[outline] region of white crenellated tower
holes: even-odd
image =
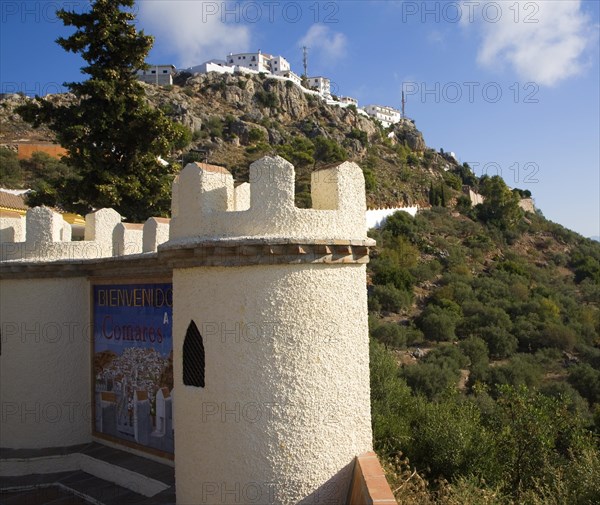
[[[331,165],[312,174],[312,209],[299,209],[294,206],[294,167],[282,158],[266,157],[250,165],[250,182],[235,187],[231,174],[221,167],[189,163],[174,182],[170,241],[157,247],[159,256],[172,262],[174,298],[174,390],[175,466],[178,503],[269,503],[290,505],[300,503],[346,503],[355,457],[372,449],[370,405],[366,277],[365,266],[372,241],[366,237],[364,178],[359,166],[348,162]]]

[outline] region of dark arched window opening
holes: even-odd
[[[184,385],[200,387],[205,387],[205,352],[202,337],[194,321],[191,321],[186,333],[183,348],[183,381]]]

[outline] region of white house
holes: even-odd
[[[204,74],[209,72],[230,73],[234,73],[234,67],[228,65],[226,60],[212,59],[198,65],[194,66],[184,70],[192,74],[199,73]]]
[[[176,72],[176,67],[173,65],[149,65],[148,70],[138,70],[137,73],[138,80],[151,84],[162,85],[173,85],[173,77]]]
[[[288,71],[278,71],[277,75],[285,78],[291,81],[298,86],[301,86],[301,81],[302,83],[301,77],[292,71],[290,70],[286,70]]]
[[[400,122],[401,118],[401,112],[393,107],[378,105],[367,105],[364,109],[368,114],[381,122],[383,126],[387,128],[393,124]]]
[[[282,56],[278,55],[276,56],[258,50],[257,52],[245,53],[229,53],[224,60],[213,59],[196,66],[186,69],[187,72],[205,74],[209,72],[228,73],[233,73],[238,71],[246,73],[265,73],[283,79],[288,80],[299,86],[302,86],[302,80],[300,76],[292,71],[290,63]],[[320,76],[308,78],[308,90],[316,89],[318,94],[326,100],[332,100],[330,79]],[[358,102],[354,99],[346,97],[350,102],[339,102],[341,103],[357,105]]]
[[[317,90],[324,98],[328,100],[331,99],[331,94],[330,90],[331,86],[330,83],[330,79],[320,76],[314,77],[307,77],[309,88],[313,88]]]
[[[352,97],[344,96],[340,96],[338,99],[340,103],[346,104],[349,105],[353,105],[357,107],[358,107],[358,100]]]
[[[291,69],[289,62],[285,58],[281,56],[275,56],[270,59],[270,68],[272,73],[279,75],[281,75],[280,72],[290,71]]]
[[[244,67],[260,72],[270,73],[272,72],[271,63],[273,56],[267,53],[263,53],[259,50],[258,52],[248,53],[229,54],[226,61],[228,65]],[[289,64],[283,57],[277,57],[278,68],[282,63],[281,59],[287,64],[287,68],[289,71]]]

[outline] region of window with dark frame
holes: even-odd
[[[202,337],[193,319],[189,325],[185,336],[183,348],[183,384],[198,387],[205,387],[205,351]]]

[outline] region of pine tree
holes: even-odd
[[[46,124],[55,133],[57,141],[69,152],[64,161],[74,168],[77,176],[57,182],[58,186],[47,193],[35,195],[35,202],[61,206],[66,210],[84,214],[95,208],[112,207],[128,218],[139,221],[153,215],[164,215],[170,208],[170,184],[174,175],[173,170],[158,163],[157,156],[166,154],[182,134],[182,129],[171,121],[159,110],[151,108],[146,101],[144,90],[135,75],[137,70],[146,68],[145,59],[153,43],[153,38],[137,31],[133,23],[135,17],[131,10],[136,0],[95,0],[87,13],[77,13],[60,10],[56,13],[65,26],[72,26],[77,29],[70,37],[57,39],[57,43],[67,51],[80,54],[87,64],[81,70],[90,77],[82,82],[73,82],[64,84],[76,97],[71,105],[58,105],[40,97],[17,110],[24,119],[36,126]]]

